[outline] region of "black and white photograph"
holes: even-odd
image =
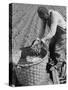
[[[26,86],[32,86],[47,85],[66,84],[67,80],[67,76],[66,72],[67,68],[67,60],[66,55],[67,57],[66,44],[66,34],[67,30],[66,23],[67,18],[66,17],[66,6],[47,5],[38,4],[34,4],[16,3],[13,3],[9,4],[9,86],[15,87]]]

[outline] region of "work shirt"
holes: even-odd
[[[49,14],[51,14],[51,26],[48,28],[50,28],[50,32],[41,40],[44,42],[48,39],[52,38],[55,34],[57,29],[57,26],[59,26],[63,28],[62,30],[66,29],[66,23],[62,15],[57,11],[53,10],[49,10]]]

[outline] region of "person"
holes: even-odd
[[[50,30],[49,34],[48,34],[45,36],[44,37],[43,39],[42,37],[42,41],[45,43],[47,39],[51,39],[55,34],[57,29],[57,26],[59,26],[64,29],[61,30],[65,30],[66,28],[66,23],[63,17],[58,11],[54,10],[47,10],[47,8],[43,7],[39,7],[37,11],[38,13],[39,18],[40,17],[43,24],[42,23],[42,28],[38,37],[37,38],[38,42],[41,38],[39,37],[42,36],[42,32],[44,34],[46,29],[46,24],[48,24],[48,26]],[[47,21],[48,23],[46,23]]]
[[[53,66],[59,63],[60,61],[65,62],[66,62],[66,22],[64,18],[58,11],[54,10],[47,10],[47,9],[43,7],[39,7],[41,8],[38,8],[38,15],[41,19],[43,23],[43,24],[42,28],[45,24],[45,27],[39,30],[42,30],[39,32],[41,32],[35,42],[34,45],[35,45],[36,43],[37,45],[40,40],[45,44],[47,44],[47,45],[49,49],[50,54],[50,58],[53,63]],[[49,33],[47,34],[45,34],[45,32],[48,28],[49,30]],[[39,36],[45,36],[40,38]],[[46,29],[46,25],[49,27],[47,28]]]
[[[49,43],[48,43],[47,46],[50,46],[48,47],[50,51],[50,53],[52,53],[51,55],[52,55],[51,57],[53,57],[53,55],[54,53],[52,53],[53,52],[56,51],[56,53],[55,53],[56,55],[59,56],[58,54],[62,53],[61,55],[61,58],[66,57],[63,55],[62,54],[65,54],[63,53],[65,51],[65,48],[66,48],[65,42],[66,43],[66,40],[65,41],[66,37],[65,36],[66,35],[66,21],[64,20],[64,17],[58,11],[55,10],[48,10],[45,7],[39,7],[37,11],[38,12],[38,15],[40,18],[42,22],[42,28],[40,29],[40,33],[35,42],[33,45],[38,44],[39,41],[41,40],[45,45],[48,41]],[[45,35],[45,31],[48,29],[49,29],[49,33],[47,35]],[[48,28],[46,28],[46,25],[48,26]],[[60,50],[61,49],[64,48],[63,50]],[[42,36],[41,38],[40,36]],[[48,40],[50,40],[50,42]],[[58,54],[56,54],[58,52]],[[58,50],[59,50],[59,53]],[[48,45],[48,44],[50,44]],[[44,36],[45,35],[45,36]],[[44,36],[44,37],[43,37]]]
[[[55,35],[57,28],[57,26],[59,26],[63,28],[62,30],[65,30],[66,28],[66,23],[63,17],[58,11],[54,10],[49,10],[49,15],[51,15],[51,23],[50,30],[49,34],[42,39],[44,41],[48,39],[53,37]]]
[[[40,21],[40,27],[37,38],[36,39],[33,45],[32,46],[32,47],[39,43],[41,41],[45,44],[45,41],[43,37],[45,37],[45,33],[47,25],[47,23],[49,27],[50,25],[50,16],[47,9],[43,7],[38,7],[37,11]],[[45,46],[46,46],[47,45],[45,45]]]

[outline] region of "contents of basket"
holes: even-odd
[[[27,47],[25,47],[21,48],[22,52],[21,53],[21,57],[19,63],[22,63],[33,62],[37,61],[43,58],[47,55],[47,51],[48,50],[44,49],[43,44],[40,40],[37,44],[34,45],[34,44],[36,40],[34,40],[31,46]]]

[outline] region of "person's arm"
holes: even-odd
[[[41,40],[45,43],[46,40],[51,38],[55,35],[57,27],[57,22],[56,21],[52,23],[51,26],[50,31],[48,35]]]
[[[45,41],[51,38],[55,35],[58,23],[58,17],[56,13],[57,12],[53,10],[49,10],[49,12],[51,19],[51,24],[49,28],[50,28],[50,32],[41,40],[45,43]]]

